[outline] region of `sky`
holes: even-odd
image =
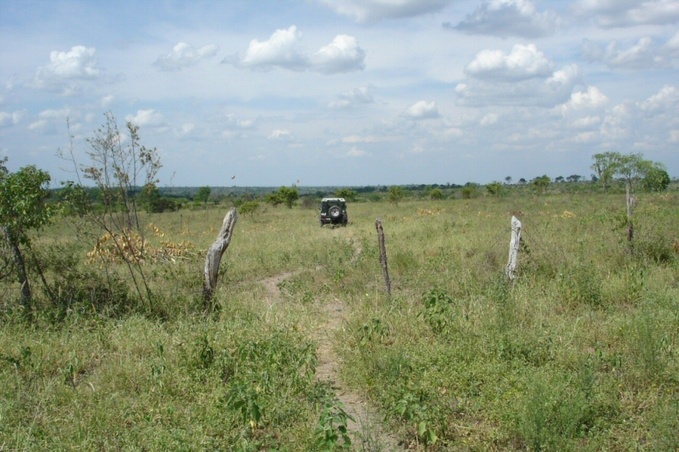
[[[72,164],[57,157],[58,152],[72,149],[78,165],[88,164],[88,142],[110,111],[123,131],[128,121],[138,126],[142,145],[157,149],[163,165],[159,186],[342,186],[476,183],[576,175],[590,178],[593,155],[601,152],[642,153],[645,158],[665,164],[671,178],[679,175],[679,0],[212,0],[0,0],[0,158],[7,157],[10,171],[32,164],[50,172],[54,184],[73,179]]]

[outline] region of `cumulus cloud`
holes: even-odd
[[[159,126],[163,125],[164,118],[162,114],[152,109],[145,109],[143,110],[138,110],[136,115],[127,115],[125,118],[126,121],[140,127],[149,126]]]
[[[553,11],[538,12],[532,0],[488,0],[483,3],[471,14],[458,24],[444,23],[444,27],[461,31],[470,34],[479,34],[499,36],[503,37],[516,36],[532,38],[550,35],[554,33],[560,22],[558,15]]]
[[[218,50],[218,46],[213,44],[203,46],[197,49],[187,43],[181,42],[176,44],[170,53],[159,56],[153,64],[163,71],[173,71],[198,64],[201,61],[214,56]]]
[[[293,70],[304,70],[308,65],[308,59],[299,50],[299,42],[301,34],[294,25],[285,30],[281,29],[276,30],[267,41],[261,41],[254,39],[251,41],[245,54],[240,63],[242,66],[267,70],[277,67]]]
[[[573,5],[576,13],[587,18],[593,18],[598,25],[605,28],[622,27],[650,24],[672,24],[679,21],[679,1],[675,0],[579,0]]]
[[[300,48],[301,34],[293,24],[287,30],[277,29],[268,40],[261,42],[255,39],[251,41],[243,58],[236,56],[226,58],[221,62],[256,70],[270,70],[276,68],[298,71],[314,71],[326,74],[345,73],[364,69],[365,51],[359,47],[358,42],[355,37],[347,35],[337,35],[330,44],[322,47],[309,58]]]
[[[671,64],[671,60],[665,55],[666,51],[662,48],[654,44],[653,40],[649,37],[642,37],[634,44],[623,49],[618,42],[613,41],[605,45],[600,43],[585,39],[582,44],[582,49],[583,55],[588,61],[595,62],[601,62],[610,68],[621,69],[631,69],[640,70],[654,68],[666,67]]]
[[[458,84],[455,89],[457,104],[465,106],[535,106],[551,108],[568,100],[575,85],[579,83],[581,78],[579,69],[575,64],[553,72],[549,77],[512,81],[489,81],[478,79],[472,79]]]
[[[354,158],[366,156],[369,154],[365,151],[360,149],[355,146],[351,146],[353,147],[347,151],[345,155],[347,157],[352,157]]]
[[[329,103],[327,107],[334,109],[340,109],[349,108],[358,105],[375,103],[369,86],[363,86],[351,90],[340,95],[338,100]]]
[[[669,112],[675,115],[679,108],[679,91],[676,86],[666,85],[656,94],[651,96],[640,104],[640,107],[643,111],[651,113],[660,113]]]
[[[354,37],[346,35],[337,35],[329,45],[323,47],[312,57],[311,64],[314,69],[320,72],[327,74],[350,72],[364,69],[365,52],[358,46],[358,41]]]
[[[321,3],[335,11],[336,13],[350,17],[357,22],[373,22],[385,19],[396,19],[412,17],[439,11],[452,2],[452,0],[321,0]]]
[[[513,46],[511,53],[507,54],[501,50],[484,50],[478,53],[473,61],[469,63],[465,69],[466,74],[478,79],[495,80],[521,80],[544,77],[550,75],[553,70],[553,65],[534,44],[523,45],[517,44]]]
[[[38,68],[34,80],[36,87],[50,90],[61,91],[66,95],[73,95],[82,90],[82,81],[91,81],[96,79],[101,75],[101,70],[98,66],[95,55],[96,49],[79,45],[72,47],[70,51],[51,51],[49,64]]]
[[[572,93],[569,101],[558,107],[560,112],[563,114],[585,110],[599,109],[604,107],[608,104],[609,100],[599,89],[593,86],[588,86],[586,90]]]
[[[410,106],[403,114],[404,117],[408,119],[415,120],[434,119],[440,117],[435,101],[429,102],[422,100]]]

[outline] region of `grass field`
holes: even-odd
[[[264,207],[239,217],[231,245],[224,255],[214,311],[205,313],[202,296],[202,275],[205,252],[216,236],[228,206],[145,216],[147,242],[154,247],[180,250],[143,265],[153,299],[140,304],[122,264],[85,263],[92,244],[76,236],[63,220],[34,238],[33,249],[59,302],[50,301],[34,276],[38,316],[30,323],[19,313],[19,287],[7,277],[0,282],[0,450],[418,450],[675,450],[679,449],[679,195],[675,192],[640,195],[635,215],[636,237],[631,252],[624,227],[624,195],[610,194],[511,195],[491,198],[351,203],[349,227],[319,227],[316,209]],[[520,218],[524,226],[518,279],[511,285],[505,277],[512,214]],[[375,223],[383,220],[393,296],[385,294]]]

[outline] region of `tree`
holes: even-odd
[[[582,180],[582,176],[576,174],[572,174],[574,175],[571,175],[566,178],[568,182],[578,182],[581,178]]]
[[[557,177],[556,177],[554,181],[557,183],[563,183],[565,179],[563,176],[559,176]]]
[[[344,198],[346,201],[353,202],[355,201],[357,196],[357,192],[348,188],[344,188],[340,189],[335,192],[335,196],[340,198]]]
[[[537,177],[531,181],[531,183],[535,189],[537,191],[540,193],[544,193],[549,185],[551,181],[551,179],[546,175],[542,175],[544,176]]]
[[[669,185],[671,181],[668,173],[663,166],[655,162],[652,167],[648,171],[645,176],[643,182],[644,187],[647,191],[656,192],[665,191]]]
[[[194,198],[196,202],[200,202],[204,204],[207,203],[211,193],[211,188],[207,186],[202,186],[204,187],[200,187],[197,193]]]
[[[292,208],[296,200],[299,199],[299,192],[296,186],[288,187],[282,186],[278,191],[277,195],[282,202],[285,203],[288,208]]]
[[[505,182],[507,185],[511,185],[512,181],[512,177],[510,176],[506,176],[505,178]]]
[[[44,203],[49,194],[48,187],[50,176],[47,172],[38,169],[34,166],[27,166],[14,173],[10,173],[6,166],[7,157],[0,161],[0,229],[11,250],[16,268],[18,280],[21,285],[22,303],[29,316],[31,312],[31,289],[22,248],[24,246],[30,247],[30,239],[27,232],[32,229],[38,229],[50,222],[52,212],[49,206]]]
[[[435,200],[439,200],[443,199],[444,195],[442,190],[441,189],[437,187],[438,188],[434,188],[429,192],[430,199]]]
[[[463,188],[462,191],[462,195],[463,199],[470,199],[475,198],[479,196],[480,192],[479,184],[472,182],[467,182]]]
[[[601,181],[604,191],[606,191],[609,187],[615,174],[620,156],[620,154],[616,152],[606,152],[593,155],[594,162],[591,167],[595,172],[597,180]]]
[[[486,186],[486,189],[489,195],[498,197],[502,195],[503,193],[503,186],[500,182],[496,181],[494,181]]]
[[[162,165],[156,148],[148,148],[140,144],[139,127],[130,122],[126,122],[126,134],[120,131],[115,116],[110,112],[106,112],[104,124],[95,131],[93,136],[86,140],[90,148],[86,153],[90,160],[89,165],[79,166],[73,157],[72,142],[69,156],[64,157],[73,162],[79,182],[73,186],[81,186],[80,173],[95,184],[100,194],[100,206],[87,217],[87,224],[78,231],[83,236],[98,243],[101,230],[108,236],[119,257],[126,265],[140,300],[146,300],[149,307],[152,302],[152,294],[143,267],[145,257],[144,240],[144,229],[140,223],[138,199],[134,194],[139,186],[152,187],[158,182],[157,175]],[[98,253],[101,249],[96,245],[95,249]]]
[[[398,205],[398,204],[405,196],[405,192],[402,186],[390,186],[389,189],[388,193],[388,198],[391,203]]]

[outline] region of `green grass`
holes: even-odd
[[[54,307],[33,277],[39,316],[28,324],[18,312],[19,289],[11,279],[0,280],[0,450],[149,449],[311,450],[340,444],[342,413],[332,386],[315,380],[319,344],[315,332],[323,320],[325,303],[343,303],[348,319],[333,337],[343,382],[370,402],[405,447],[438,450],[667,450],[679,448],[679,362],[677,354],[679,339],[679,195],[642,195],[636,212],[636,244],[631,252],[622,225],[624,198],[619,195],[565,194],[538,197],[529,195],[461,200],[352,203],[348,210],[352,222],[347,228],[319,228],[316,210],[261,207],[253,214],[241,215],[224,258],[213,313],[203,313],[202,276],[204,253],[215,238],[227,209],[202,209],[147,216],[165,235],[160,237],[147,230],[148,241],[160,247],[163,241],[184,242],[190,252],[173,260],[145,264],[144,269],[154,296],[150,307],[138,304],[123,266],[83,265],[91,245],[77,240],[65,223],[57,223],[34,240],[34,249],[59,295],[59,305]],[[524,225],[519,277],[513,285],[504,279],[513,213]],[[385,231],[393,293],[391,300],[385,295],[375,224],[380,217]],[[262,281],[284,274],[275,297]]]

